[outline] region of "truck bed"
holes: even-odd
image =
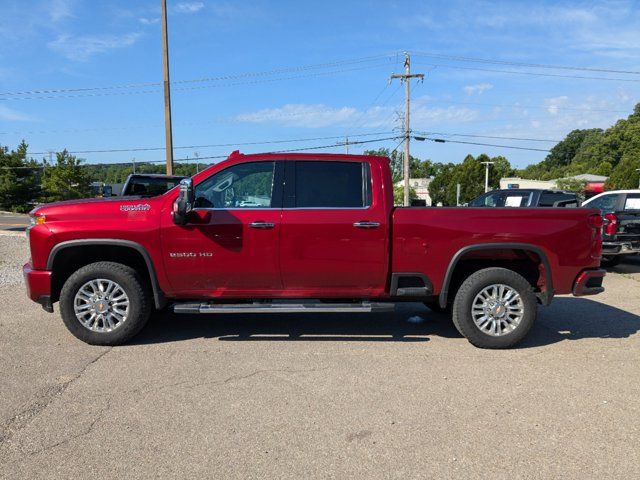
[[[494,245],[498,248],[515,248],[530,245],[533,251],[539,251],[546,259],[555,293],[570,293],[577,274],[582,268],[598,267],[600,251],[599,242],[594,242],[595,230],[588,224],[588,217],[600,213],[595,209],[577,208],[569,209],[547,208],[409,208],[395,208],[392,214],[392,254],[391,263],[393,272],[422,272],[428,277],[435,293],[440,292],[452,259],[464,253]],[[475,256],[480,257],[488,251],[483,250]],[[505,254],[505,261],[515,260]]]

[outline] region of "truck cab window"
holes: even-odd
[[[591,208],[595,208],[601,210],[602,212],[606,212],[615,210],[618,199],[618,194],[609,194],[595,199],[588,203],[585,207]]]
[[[371,205],[369,164],[365,162],[334,162],[312,161],[297,161],[295,169],[295,206],[299,208],[361,208]]]
[[[234,165],[213,175],[195,187],[195,208],[271,208],[275,162],[253,162]]]

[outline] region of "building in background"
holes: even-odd
[[[410,178],[409,182],[410,186],[416,193],[418,198],[426,202],[426,206],[432,206],[431,198],[429,194],[428,187],[434,177],[429,177],[427,178]],[[395,183],[395,186],[403,187],[404,184],[402,180]]]
[[[516,177],[505,177],[500,180],[500,189],[515,189],[519,188],[524,189],[532,188],[541,189],[558,189],[557,183],[559,179],[549,180],[533,180]],[[570,177],[566,179],[585,182],[584,194],[587,198],[604,191],[604,185],[608,177],[599,175],[587,174],[581,174]]]

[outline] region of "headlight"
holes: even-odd
[[[44,224],[46,219],[45,215],[39,214],[41,215],[35,214],[37,215],[30,215],[30,226],[36,226],[34,225]]]
[[[31,229],[37,225],[44,224],[46,219],[45,220],[45,215],[39,214],[40,215],[36,214],[37,215],[30,215],[29,218],[29,225],[25,230],[26,237],[29,238],[29,234]]]

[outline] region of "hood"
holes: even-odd
[[[85,220],[109,217],[126,217],[145,215],[152,215],[158,213],[165,201],[164,196],[150,198],[134,197],[125,197],[97,198],[70,200],[48,203],[34,208],[29,214],[34,215],[46,215],[47,223],[52,220]]]

